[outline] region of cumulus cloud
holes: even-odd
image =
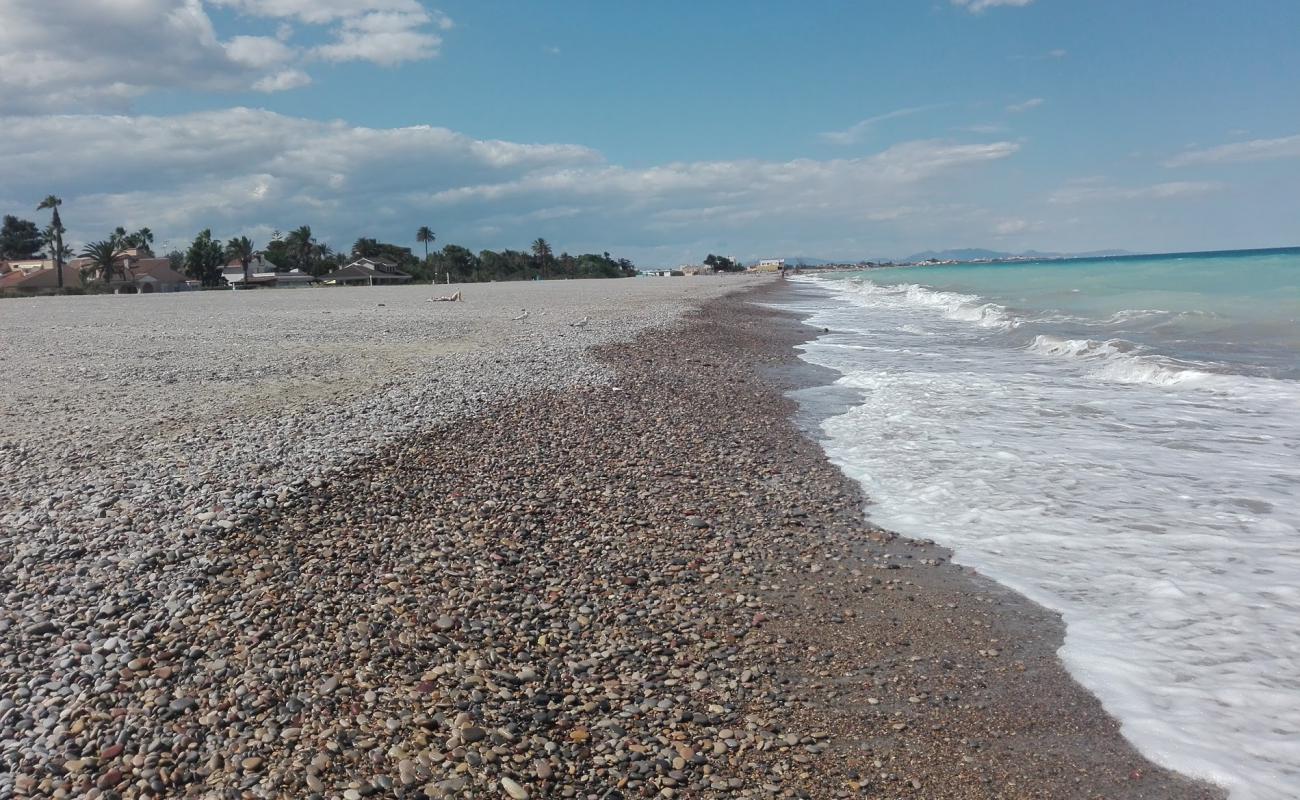
[[[0,61],[0,107],[10,113],[72,107],[122,107],[145,92],[164,86],[230,90],[257,78],[256,70],[233,56],[219,40],[199,0],[97,0],[91,4],[79,0],[0,0]],[[246,44],[236,44],[236,53],[249,51]]]
[[[161,88],[224,92],[254,89],[265,92],[284,91],[311,83],[303,64],[313,57],[335,61],[366,60],[385,65],[437,56],[442,40],[438,32],[452,28],[451,19],[412,0],[205,0],[150,0],[0,0],[0,107],[7,113],[37,113],[62,110],[126,110],[138,97]],[[206,10],[211,6],[229,6],[244,15],[283,20],[275,36],[237,35],[221,40]],[[330,25],[333,40],[315,51],[290,45],[297,24]]]
[[[258,36],[235,36],[224,45],[227,55],[235,62],[254,69],[262,69],[282,64],[294,58],[296,52],[277,38]]]
[[[1136,200],[1163,200],[1199,196],[1222,190],[1226,186],[1216,182],[1184,181],[1168,182],[1139,187],[1117,186],[1093,179],[1072,182],[1049,196],[1049,202],[1055,204],[1068,204]]]
[[[831,143],[844,145],[858,142],[873,128],[879,123],[941,108],[941,105],[929,105],[898,109],[864,119],[845,129],[841,130],[824,132],[819,134],[820,138]]]
[[[1034,0],[951,0],[953,5],[965,8],[974,13],[979,13],[990,8],[1002,6],[1017,7],[1022,7],[1030,5]]]
[[[437,56],[443,39],[426,28],[434,20],[427,13],[421,12],[376,12],[346,19],[336,33],[336,41],[313,50],[316,56],[329,61],[367,61],[389,67],[406,61],[420,60]]]
[[[1294,158],[1300,158],[1300,135],[1270,139],[1259,139],[1234,143],[1203,149],[1193,149],[1178,155],[1166,161],[1164,166],[1179,167],[1194,165],[1233,163]]]
[[[1011,113],[1021,113],[1043,105],[1046,101],[1042,98],[1031,98],[1021,103],[1009,105],[1005,109]]]
[[[386,129],[296,118],[264,111],[239,108],[169,117],[86,115],[0,119],[0,126],[14,133],[0,140],[0,165],[6,176],[6,194],[28,205],[52,191],[63,197],[72,239],[97,238],[116,225],[153,227],[161,239],[185,240],[204,226],[223,236],[270,226],[288,229],[307,222],[323,235],[344,242],[363,234],[405,241],[421,220],[439,220],[440,229],[465,233],[491,229],[500,237],[481,246],[521,245],[539,234],[606,247],[652,248],[665,241],[688,242],[726,230],[761,238],[776,228],[794,226],[801,232],[887,219],[889,209],[917,204],[960,184],[946,178],[1015,155],[1019,146],[1011,141],[975,144],[934,140],[906,142],[858,159],[687,162],[638,167],[611,164],[591,148],[570,144],[530,144],[473,138],[447,129],[424,126]]]
[[[265,93],[272,93],[291,90],[312,84],[312,79],[306,72],[296,69],[286,69],[257,80],[252,86],[254,90]]]

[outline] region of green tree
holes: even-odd
[[[62,237],[65,230],[58,210],[62,203],[61,199],[53,195],[48,195],[38,206],[37,210],[52,209],[52,219],[50,225],[47,229],[47,241],[53,241],[52,254],[54,260],[57,274],[57,285],[60,290],[64,287],[63,262],[67,254],[65,250]]]
[[[293,266],[312,275],[317,275],[316,264],[317,244],[314,239],[310,226],[304,225],[290,232],[285,239],[285,248],[291,260]]]
[[[184,273],[185,258],[185,254],[176,248],[166,254],[166,258],[168,259],[170,268],[179,273]]]
[[[83,273],[93,275],[97,273],[106,287],[110,284],[113,276],[118,275],[125,279],[125,269],[123,263],[124,253],[119,243],[111,237],[107,240],[103,240],[88,244],[78,256],[88,260]]]
[[[436,236],[429,226],[421,226],[418,230],[416,236],[416,241],[424,245],[426,261],[428,258],[428,246],[436,240]]]
[[[428,225],[419,227],[416,236],[416,241],[423,244],[425,253],[424,260],[426,268],[429,264],[429,245],[436,240],[436,235]],[[432,275],[433,282],[438,283],[436,270]],[[450,281],[448,276],[448,283]]]
[[[545,278],[547,264],[552,256],[552,249],[549,243],[543,238],[539,238],[533,241],[531,248],[533,254],[539,263],[540,277]]]
[[[375,239],[371,238],[361,237],[356,240],[352,246],[351,253],[355,258],[372,258],[381,256],[380,249],[380,243]]]
[[[232,238],[225,244],[224,256],[228,261],[239,260],[243,270],[243,287],[247,288],[250,283],[250,266],[255,254],[253,242],[244,235],[236,238]]]
[[[703,264],[710,267],[719,272],[734,272],[743,270],[743,266],[737,262],[725,257],[717,256],[710,253],[703,262]]]
[[[481,266],[479,257],[464,247],[449,244],[433,255],[434,278],[440,272],[447,283],[456,282],[460,283],[478,280]]]
[[[185,255],[185,271],[190,277],[198,280],[206,287],[214,287],[224,282],[221,273],[224,262],[222,245],[213,239],[210,229],[204,229],[196,238]]]
[[[44,241],[38,226],[32,221],[20,219],[11,215],[5,215],[0,230],[0,259],[23,259],[33,257],[40,249]]]
[[[152,257],[154,254],[152,250],[152,245],[154,241],[154,236],[150,228],[144,227],[134,232],[125,236],[125,242],[127,247],[135,249],[144,257]]]

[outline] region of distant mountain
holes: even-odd
[[[1118,250],[1105,250],[1077,253],[1044,252],[1032,250],[1016,253],[976,248],[962,248],[937,251],[927,251],[909,256],[901,261],[908,262],[921,262],[933,259],[944,261],[968,261],[1019,258],[1037,259],[1103,257],[1130,255],[1130,251]]]

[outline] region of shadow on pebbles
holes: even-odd
[[[1114,724],[1054,661],[1060,626],[1042,611],[948,563],[945,552],[873,529],[861,519],[862,497],[796,428],[777,372],[804,333],[796,321],[750,304],[753,295],[715,300],[676,329],[598,351],[617,372],[612,384],[527,396],[421,434],[226,532],[190,578],[191,599],[131,643],[131,652],[63,711],[46,753],[3,751],[13,796],[86,797],[850,797],[1215,797],[1216,793],[1148,765],[1121,740]],[[22,632],[28,647],[59,638],[57,629]],[[76,650],[90,660],[115,651],[115,641]],[[0,712],[13,725],[16,703],[7,698]]]

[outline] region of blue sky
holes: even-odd
[[[0,144],[0,209],[31,216],[40,197],[59,192],[75,239],[98,239],[115,225],[149,226],[174,244],[204,228],[261,239],[306,222],[338,248],[365,234],[411,245],[415,228],[428,223],[446,241],[478,248],[522,247],[539,235],[570,251],[609,250],[649,265],[698,261],[708,252],[841,258],[896,256],[931,248],[1171,250],[1300,244],[1300,205],[1293,200],[1300,173],[1300,3],[1265,0],[1250,3],[1086,0],[896,0],[806,3],[423,2],[419,0],[0,0],[0,57],[19,67],[0,72],[0,124],[17,133]],[[95,41],[90,55],[67,47],[69,41]]]

